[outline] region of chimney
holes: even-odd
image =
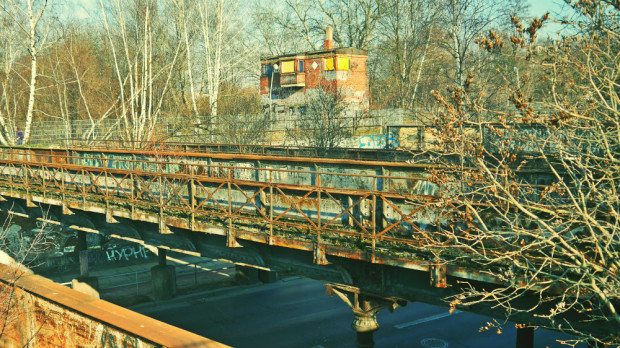
[[[330,50],[334,48],[333,35],[333,28],[331,27],[327,27],[326,29],[326,33],[323,48],[325,50]]]

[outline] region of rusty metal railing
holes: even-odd
[[[407,175],[328,172],[319,169],[309,170],[239,166],[198,162],[179,153],[174,156],[157,157],[149,153],[139,159],[135,154],[122,158],[71,150],[3,148],[0,152],[0,195],[24,199],[31,205],[36,202],[62,206],[64,210],[74,209],[105,214],[107,221],[112,223],[119,217],[158,224],[160,233],[171,233],[171,227],[226,236],[227,246],[236,247],[240,239],[280,246],[313,251],[316,263],[325,263],[325,255],[330,254],[376,262],[414,262],[398,256],[403,251],[414,251],[420,241],[414,238],[414,234],[423,234],[428,226],[438,219],[437,213],[428,207],[436,198],[430,195],[412,193],[420,182],[426,182],[421,170]]]
[[[133,141],[114,139],[101,140],[63,139],[63,142],[74,148],[89,149],[93,151],[102,150],[126,150],[161,151],[219,153],[248,154],[290,157],[319,157],[341,159],[364,160],[401,161],[407,161],[412,157],[409,153],[392,149],[380,149],[337,148],[327,149],[304,146],[271,145],[257,144],[215,143],[195,142],[179,142],[169,141],[163,142]]]

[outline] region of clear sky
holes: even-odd
[[[66,0],[66,10],[62,11],[68,16],[79,19],[84,19],[89,17],[89,12],[99,9],[99,0]]]
[[[540,17],[549,11],[551,18],[559,20],[568,15],[570,11],[569,9],[563,0],[527,0],[530,5],[530,15],[534,17]],[[560,28],[560,24],[551,23],[547,23],[543,28],[542,34],[543,33],[552,37],[556,36]]]
[[[531,15],[538,17],[543,15],[544,13],[549,12],[552,14],[561,13],[563,5],[564,5],[564,1],[560,0],[527,0],[531,7],[530,9]]]

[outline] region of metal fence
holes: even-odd
[[[193,118],[189,123],[186,119],[176,122],[170,121],[159,123],[153,133],[158,140],[168,140],[188,142],[230,142],[231,138],[245,132],[249,134],[259,132],[264,135],[261,140],[251,138],[258,143],[286,143],[286,133],[293,131],[299,132],[316,130],[311,119],[303,115],[278,115],[261,114],[253,115],[241,114],[239,115],[222,115],[215,118],[208,116],[201,116],[197,119]],[[69,140],[77,139],[90,141],[109,140],[122,140],[124,126],[120,119],[107,119],[96,122],[88,120],[79,120],[39,121],[32,124],[30,145],[68,145]],[[370,132],[381,133],[387,124],[400,124],[407,118],[402,112],[388,111],[368,114],[357,114],[338,116],[339,122],[342,128],[347,129],[352,136],[356,136]]]
[[[39,121],[32,124],[30,144],[33,145],[54,144],[65,145],[68,139],[117,139],[121,138],[121,125],[120,120],[114,119],[105,119],[94,123],[89,120],[55,121]]]

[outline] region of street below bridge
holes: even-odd
[[[346,304],[336,297],[327,297],[323,282],[293,277],[271,284],[230,288],[186,297],[166,302],[152,303],[135,306],[132,310],[214,340],[239,348],[248,347],[355,347],[355,334],[351,327],[353,314]],[[398,308],[392,313],[385,310],[378,313],[379,329],[374,335],[375,347],[447,348],[490,347],[494,348],[515,347],[516,331],[514,323],[506,323],[499,335],[497,327],[481,332],[481,328],[494,319],[484,316],[456,311],[452,314],[445,308],[419,303],[408,303],[406,307]],[[563,347],[557,340],[569,340],[573,337],[538,328],[535,332],[534,347]],[[578,344],[577,348],[585,348],[586,344]]]

